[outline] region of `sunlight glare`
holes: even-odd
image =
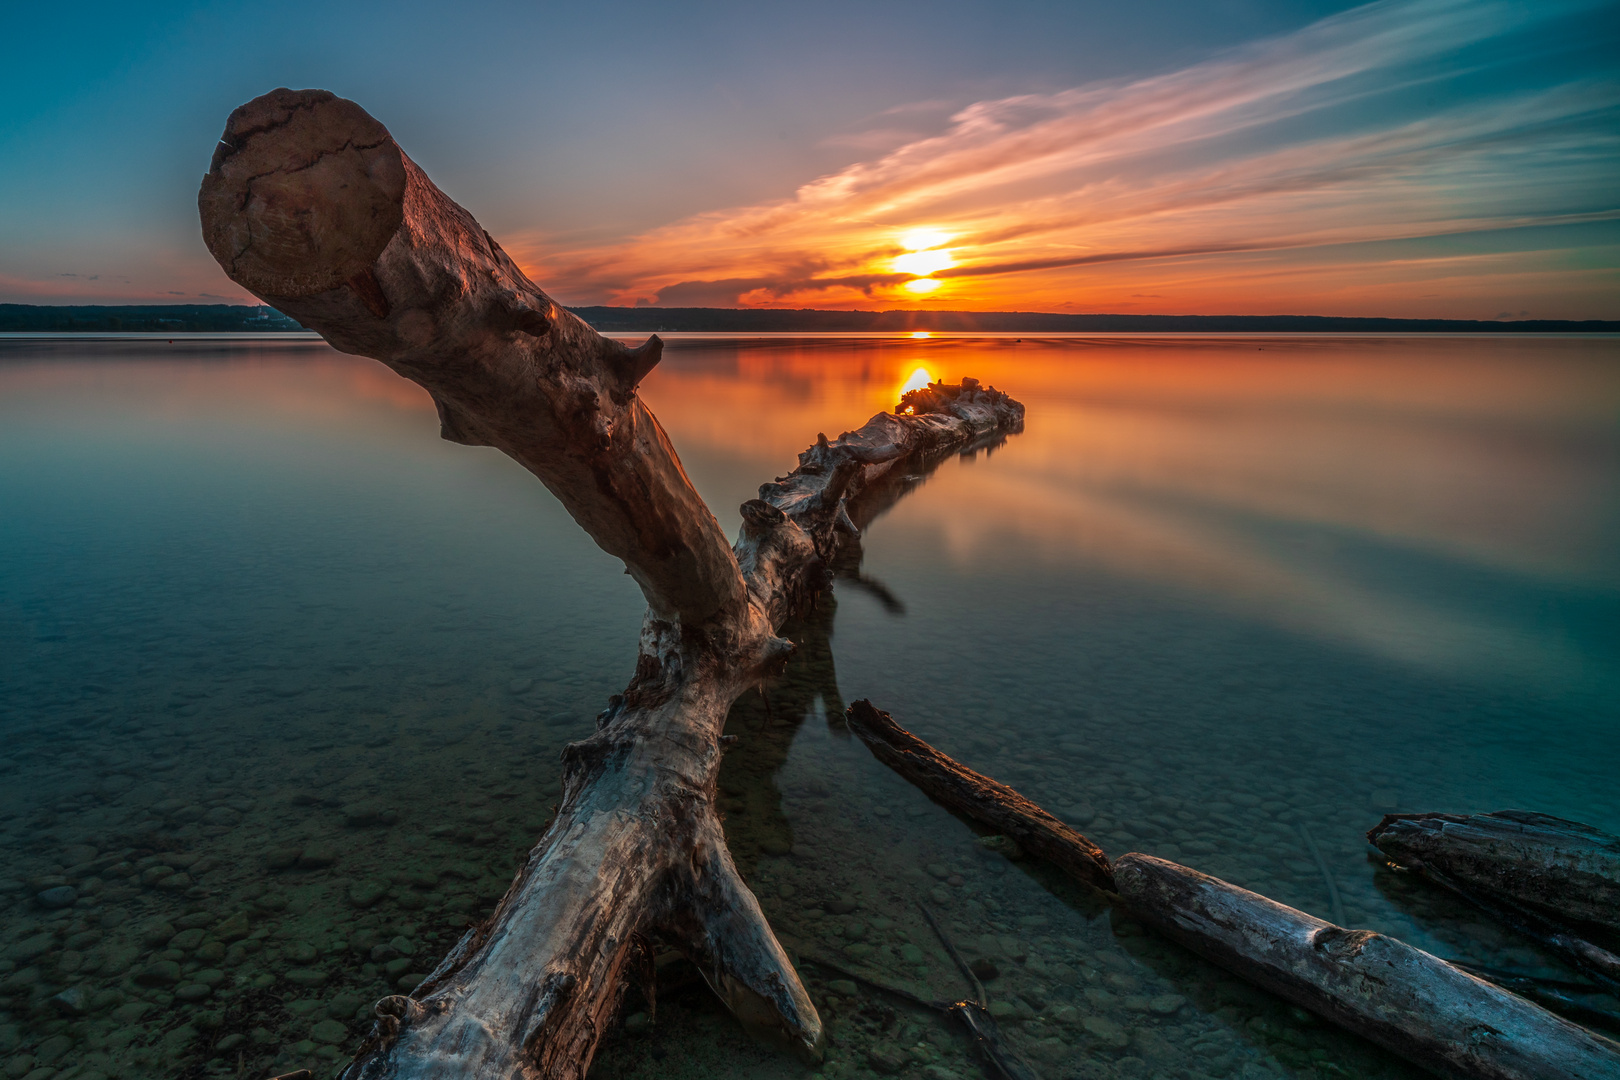
[[[901,245],[911,251],[918,251],[943,246],[950,238],[947,234],[931,229],[917,229],[905,233],[901,238]]]
[[[901,388],[901,395],[914,390],[926,388],[934,380],[931,374],[925,367],[919,367],[909,376]]]
[[[930,278],[918,278],[904,283],[904,288],[915,293],[927,293],[935,290],[942,284],[938,280]]]
[[[933,337],[930,331],[915,331],[910,334],[911,339],[927,339]]]
[[[910,252],[896,257],[892,263],[897,272],[924,275],[953,266],[954,260],[949,250],[931,250]]]

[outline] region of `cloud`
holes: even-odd
[[[1620,152],[1620,84],[1604,71],[1561,70],[1554,45],[1529,47],[1539,33],[1552,42],[1597,5],[1577,0],[1528,5],[1500,0],[1384,0],[1190,67],[1154,77],[976,102],[954,112],[932,135],[908,136],[940,102],[897,107],[900,125],[879,118],[843,146],[869,139],[878,156],[802,184],[792,195],[760,204],[707,212],[619,241],[578,245],[540,235],[518,236],[509,246],[542,284],[552,283],[567,301],[635,303],[653,295],[661,305],[915,303],[891,264],[903,231],[924,226],[947,234],[955,265],[934,275],[942,284],[928,300],[978,308],[1018,294],[1063,307],[1080,287],[1118,279],[1118,300],[1157,292],[1152,272],[1106,270],[1117,263],[1160,268],[1200,261],[1225,265],[1261,254],[1620,218],[1610,190]]]

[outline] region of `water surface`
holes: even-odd
[[[1540,809],[1620,832],[1620,663],[1620,343],[1606,338],[740,338],[677,337],[642,390],[727,531],[759,484],[787,471],[819,430],[835,436],[888,405],[914,372],[991,382],[1028,404],[1028,429],[991,452],[949,461],[866,530],[863,566],[792,631],[801,654],[782,682],[734,710],[721,799],[732,847],[830,1023],[832,1052],[818,1071],[753,1045],[698,987],[671,989],[651,1026],[633,994],[592,1075],[618,1077],[976,1076],[962,1042],[930,1015],[844,981],[817,960],[935,998],[965,992],[915,905],[927,902],[963,951],[998,967],[988,988],[1010,1037],[1047,1077],[1409,1076],[1406,1066],[1159,942],[1038,866],[1008,859],[874,761],[837,723],[843,702],[866,696],[933,743],[1079,824],[1112,855],[1139,849],[1173,858],[1327,918],[1331,876],[1345,920],[1475,964],[1553,970],[1534,948],[1368,859],[1363,834],[1387,810]],[[642,601],[620,566],[593,546],[534,479],[494,451],[442,443],[427,395],[373,363],[287,340],[0,341],[0,1058],[9,1075],[48,1080],[331,1072],[357,1042],[370,1001],[413,983],[500,894],[555,802],[561,745],[582,735],[631,672]],[[35,894],[66,883],[74,904],[46,909]]]

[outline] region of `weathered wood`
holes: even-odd
[[[1369,841],[1399,865],[1421,872],[1431,869],[1477,895],[1506,899],[1568,921],[1594,924],[1620,934],[1620,838],[1581,823],[1529,811],[1508,810],[1485,814],[1455,815],[1438,813],[1387,815],[1367,835]]]
[[[1108,858],[1095,843],[1007,786],[965,767],[897,724],[892,717],[863,699],[853,703],[845,713],[850,729],[866,743],[875,756],[940,803],[1011,838],[1027,852],[1052,863],[1081,882],[1111,892],[1115,886]]]
[[[1620,1080],[1620,1046],[1436,957],[1374,932],[1347,930],[1186,867],[1134,852],[1110,863],[1088,840],[1071,830],[1011,788],[974,773],[900,727],[890,716],[863,700],[849,706],[848,723],[878,757],[933,798],[1014,839],[1029,853],[1048,860],[1084,881],[1115,893],[1123,908],[1152,927],[1238,975],[1426,1067],[1447,1075],[1505,1080]]]
[[[844,501],[902,464],[1022,426],[1023,406],[973,382],[935,387],[833,442],[822,436],[794,469],[744,505],[742,535],[729,546],[636,388],[661,355],[656,336],[634,351],[602,337],[540,291],[465,210],[444,195],[361,107],[326,92],[282,89],[233,112],[198,197],[205,241],[232,279],[347,352],[374,357],[433,394],[446,440],[498,448],[540,478],[601,548],[622,559],[649,602],[634,678],[598,720],[598,733],[567,748],[559,812],[488,921],[470,931],[414,994],[379,1001],[377,1025],[345,1077],[399,1080],[582,1077],[613,1018],[643,934],[690,955],[717,994],[750,1028],[816,1058],[823,1040],[820,1018],[731,859],[714,805],[723,726],[731,703],[780,668],[793,646],[774,633],[790,612],[825,585],[842,539],[855,530]]]
[[[1118,891],[1132,914],[1211,961],[1420,1065],[1446,1075],[1487,1080],[1617,1080],[1620,1076],[1620,1046],[1418,949],[1372,931],[1344,929],[1196,871],[1154,857],[1132,853],[1113,862]]]

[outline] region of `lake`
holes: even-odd
[[[977,1077],[965,1041],[939,1021],[816,962],[940,1000],[968,992],[918,910],[926,902],[960,950],[997,968],[987,987],[1007,1037],[1047,1077],[1406,1077],[1411,1068],[1162,942],[1041,866],[1009,858],[878,763],[840,725],[842,705],[865,696],[928,741],[1074,822],[1109,853],[1158,853],[1320,916],[1386,932],[1451,960],[1559,972],[1536,948],[1371,857],[1363,834],[1387,812],[1533,809],[1620,830],[1620,339],[1600,337],[674,337],[642,391],[725,530],[736,535],[739,507],[816,437],[858,427],[917,375],[980,378],[1026,403],[1027,429],[995,449],[946,462],[866,530],[863,564],[788,633],[801,647],[784,679],[734,708],[719,800],[734,853],[827,1020],[833,1044],[818,1070],[757,1046],[674,964],[653,1024],[635,993],[592,1070],[599,1077]],[[500,895],[557,801],[560,752],[629,680],[643,605],[638,591],[531,476],[493,450],[442,443],[429,397],[376,364],[298,337],[0,341],[0,1068],[31,1080],[267,1076],[307,1066],[329,1076],[358,1044],[372,1000],[413,984]],[[35,894],[67,885],[72,901],[47,908]]]

